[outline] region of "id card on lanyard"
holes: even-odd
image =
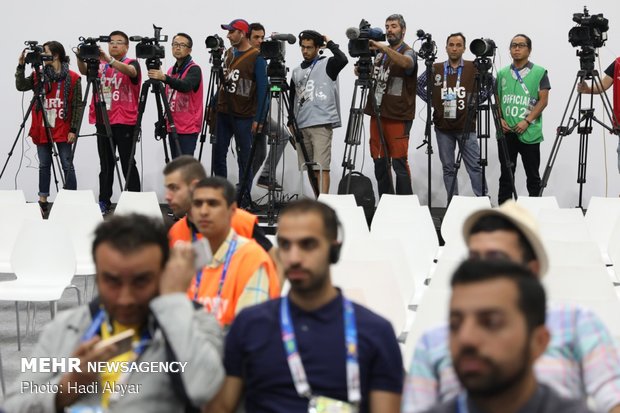
[[[112,100],[112,83],[106,84],[102,81],[102,92],[106,106],[106,109],[108,112],[111,108]],[[109,63],[106,63],[103,70],[102,80],[104,81],[108,68],[111,67]],[[112,78],[114,79],[116,75],[117,70],[113,68],[113,74]],[[127,59],[124,57],[118,60],[123,63]]]
[[[323,396],[313,395],[300,355],[291,318],[288,297],[282,297],[280,307],[280,319],[282,340],[287,357],[287,361],[296,390],[300,397],[309,398],[308,413],[357,413],[358,405],[361,400],[361,389],[359,368],[357,330],[355,322],[355,314],[352,302],[343,296],[343,309],[345,336],[347,391],[349,403]]]
[[[443,89],[446,91],[443,103],[444,109],[444,118],[449,119],[456,119],[457,111],[457,91],[460,87],[462,71],[462,66],[457,67],[457,81],[453,92],[448,93],[447,88],[448,62],[444,62],[444,66]]]

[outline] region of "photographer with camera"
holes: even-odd
[[[375,164],[375,176],[377,180],[379,195],[391,192],[390,186],[391,180],[388,174],[388,156],[391,160],[396,177],[396,194],[413,194],[408,160],[409,134],[415,114],[415,107],[417,76],[417,64],[415,52],[404,41],[406,30],[406,23],[402,15],[394,14],[387,17],[385,25],[388,45],[371,39],[369,43],[371,49],[377,52],[374,65],[374,77],[377,82],[374,95],[369,98],[364,113],[371,116],[370,135],[370,151]],[[377,116],[379,116],[388,152],[384,154],[378,127]],[[379,108],[379,112],[375,114],[373,102]]]
[[[179,33],[172,38],[172,53],[176,60],[176,64],[168,70],[167,75],[160,69],[149,69],[148,78],[163,81],[166,85],[166,93],[177,130],[178,142],[182,153],[178,153],[176,144],[170,134],[170,128],[168,127],[168,138],[172,159],[182,154],[193,156],[201,126],[203,114],[203,86],[201,69],[193,60],[191,55],[193,43],[192,39],[188,34]]]
[[[214,151],[214,171],[217,176],[227,177],[227,154],[231,139],[234,133],[237,150],[237,158],[239,170],[239,186],[247,168],[251,168],[249,162],[253,136],[263,128],[259,123],[260,116],[265,113],[263,107],[267,89],[266,60],[259,55],[259,51],[251,46],[248,38],[249,32],[249,23],[242,19],[235,19],[229,24],[221,24],[222,30],[228,30],[227,37],[231,44],[231,48],[226,51],[223,64],[226,79],[218,91],[216,139]],[[250,172],[248,186],[252,180],[252,176]]]
[[[526,183],[529,196],[540,196],[541,179],[539,171],[540,161],[540,144],[543,140],[542,123],[542,112],[547,105],[549,92],[551,88],[546,69],[529,61],[532,44],[531,39],[523,34],[517,34],[512,39],[510,45],[510,51],[513,62],[499,71],[497,79],[497,86],[501,115],[501,124],[504,132],[513,175],[515,171],[517,155],[520,154],[527,178]],[[499,182],[498,205],[512,197],[512,184],[510,175],[507,169],[507,161],[504,157],[500,147],[499,154],[500,161],[502,168]]]
[[[297,67],[293,71],[290,88],[290,106],[294,108],[294,113],[300,132],[304,135],[303,144],[306,148],[310,161],[318,163],[314,166],[316,178],[321,180],[321,193],[329,193],[331,156],[333,129],[341,126],[339,95],[338,75],[348,62],[346,55],[340,50],[338,45],[325,36],[313,30],[304,30],[299,35],[299,39],[301,51],[304,61]],[[300,170],[305,162],[302,151],[299,147],[297,151]],[[328,48],[334,56],[328,58],[320,56],[322,48]],[[322,168],[322,176],[319,177],[319,164]]]
[[[72,160],[71,145],[76,139],[76,134],[81,118],[81,108],[82,92],[80,76],[69,69],[69,59],[62,44],[56,41],[45,42],[42,49],[35,51],[44,63],[42,80],[34,70],[29,76],[25,78],[26,48],[20,55],[15,76],[16,80],[16,87],[18,91],[36,90],[40,87],[44,87],[44,109],[35,104],[32,114],[32,121],[29,134],[37,148],[37,153],[39,160],[39,204],[43,212],[47,211],[49,205],[47,200],[50,191],[52,158],[52,145],[49,141],[43,116],[46,116],[52,138],[56,145],[66,180],[64,189],[77,190],[76,176]]]
[[[433,70],[434,78],[432,97],[432,102],[428,103],[427,90],[427,79],[429,75],[427,70],[417,79],[417,93],[420,98],[432,106],[439,156],[443,170],[444,184],[449,197],[454,180],[457,179],[454,154],[457,142],[465,163],[466,168],[469,175],[473,191],[476,196],[485,195],[482,180],[482,171],[479,161],[479,147],[473,118],[471,125],[466,125],[468,117],[468,99],[474,92],[476,69],[472,61],[465,61],[462,57],[466,49],[466,40],[464,35],[460,32],[449,35],[446,42],[446,51],[449,59],[442,63],[436,63]],[[459,194],[457,180],[454,184],[453,196]],[[468,131],[467,136],[463,136],[464,131]]]
[[[126,57],[129,45],[129,38],[124,32],[116,30],[110,33],[108,54],[100,48],[99,76],[112,132],[113,145],[118,148],[123,173],[126,179],[131,164],[130,181],[126,184],[129,191],[140,192],[140,178],[134,161],[131,157],[134,130],[137,119],[141,79],[141,73],[138,61]],[[108,139],[101,115],[95,109],[95,95],[91,101],[89,116],[89,122],[96,125],[98,151],[100,162],[99,187],[100,185],[99,204],[102,214],[108,213],[111,205],[112,188],[114,181],[115,154]],[[78,68],[83,75],[87,75],[87,63],[78,56]]]

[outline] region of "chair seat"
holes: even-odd
[[[18,280],[2,282],[2,287],[0,290],[0,300],[9,301],[56,301],[60,299],[64,291],[68,286],[32,284],[20,282]]]

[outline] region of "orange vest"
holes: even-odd
[[[246,238],[253,238],[253,233],[255,224],[258,223],[258,218],[254,215],[238,207],[232,217],[231,228],[239,235]],[[192,241],[193,239],[192,233],[193,231],[186,217],[183,217],[171,227],[168,234],[170,247],[173,247],[177,240],[186,241]],[[197,239],[201,239],[202,235],[198,232],[195,233]]]
[[[208,312],[214,311],[221,325],[230,325],[234,319],[238,301],[248,282],[255,272],[262,266],[266,272],[269,282],[269,288],[268,292],[269,298],[277,298],[280,293],[278,276],[274,265],[268,254],[253,239],[245,240],[238,236],[238,243],[230,262],[219,300],[216,298],[223,269],[224,263],[214,268],[204,266],[197,296],[196,293],[196,277],[193,278],[187,293],[188,298],[193,301],[197,297],[196,301],[203,305]]]

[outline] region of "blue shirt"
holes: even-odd
[[[308,401],[297,394],[289,369],[281,337],[279,313],[281,299],[276,299],[243,310],[235,319],[227,336],[224,363],[228,375],[242,378],[244,382],[246,413],[258,412],[307,413]],[[290,311],[299,350],[311,389],[316,394],[347,401],[346,359],[342,295],[338,297],[315,311],[305,312],[290,301]],[[354,303],[357,330],[362,400],[359,412],[368,412],[369,391],[376,390],[401,393],[403,381],[403,372],[401,354],[393,329],[389,322],[364,307]]]

